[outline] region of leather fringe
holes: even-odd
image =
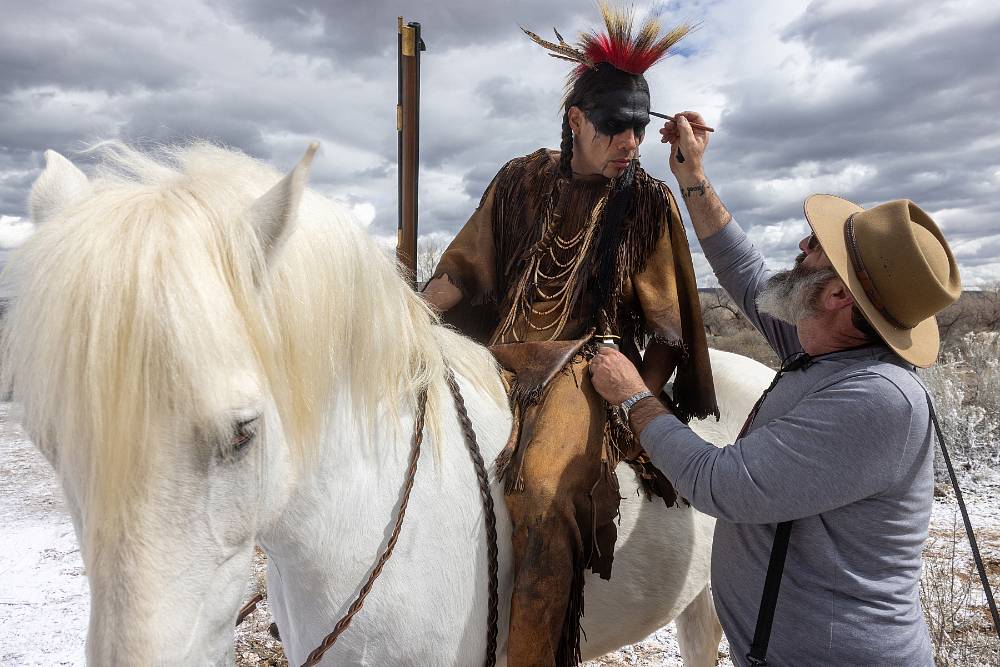
[[[585,568],[582,562],[576,562],[574,566],[573,576],[563,629],[558,649],[556,653],[556,667],[575,667],[581,663],[582,657],[580,645],[581,633],[580,621],[584,613],[584,600]]]
[[[534,252],[544,250],[552,239],[546,238],[559,231],[559,224],[548,224],[557,210],[567,180],[561,176],[547,149],[541,149],[529,155],[509,161],[496,176],[492,222],[497,261],[498,292],[505,295],[515,291],[511,289],[522,277],[523,267]],[[664,231],[664,224],[672,224],[665,186],[634,164],[625,175],[611,181],[609,200],[600,223],[603,234],[611,234],[617,238],[603,239],[591,260],[593,268],[611,262],[613,266],[611,284],[595,306],[595,311],[606,310],[616,321],[625,279],[643,268]],[[539,211],[540,223],[526,230],[521,222],[524,209],[530,204],[542,204],[532,209]],[[566,212],[566,218],[587,220],[591,203],[580,198],[589,210]],[[585,280],[572,287],[575,301],[584,293]],[[615,199],[625,196],[626,206],[615,206]],[[508,313],[510,304],[507,296],[500,311]],[[647,332],[638,330],[632,335],[644,339]],[[602,253],[613,253],[614,257],[600,257]]]

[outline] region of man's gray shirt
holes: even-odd
[[[763,402],[746,436],[721,448],[707,443],[671,414],[655,418],[641,434],[641,442],[655,464],[696,509],[718,518],[712,560],[712,583],[716,608],[730,644],[733,664],[746,665],[777,522],[794,520],[767,657],[770,666],[831,665],[932,665],[931,646],[918,601],[922,545],[927,536],[932,503],[933,471],[932,435],[926,394],[912,367],[883,345],[818,356],[807,368],[785,373]],[[783,359],[801,350],[795,328],[757,312],[754,299],[769,275],[762,257],[735,221],[701,243],[721,284]]]

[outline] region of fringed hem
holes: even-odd
[[[649,342],[665,345],[671,349],[677,350],[681,355],[681,363],[686,362],[690,357],[690,352],[688,346],[683,339],[677,338],[667,337],[658,333],[651,333],[649,336]]]
[[[638,458],[625,461],[634,472],[641,492],[647,501],[653,501],[654,497],[660,497],[668,508],[678,506],[678,499],[688,505],[686,499],[680,498],[671,483],[652,463],[644,451]]]
[[[542,401],[546,386],[526,387],[521,386],[515,376],[507,388],[512,411],[512,431],[504,448],[498,455],[495,462],[497,479],[504,483],[504,495],[520,494],[526,490],[523,475],[523,460],[525,451],[531,442],[522,442],[522,432],[525,415]]]
[[[570,590],[570,594],[555,663],[556,667],[577,667],[582,661],[581,645],[580,643],[582,630],[580,621],[584,613],[585,568],[582,562],[575,562],[573,570],[573,577]]]
[[[515,381],[511,390],[510,397],[511,402],[525,408],[539,404],[544,393],[544,387],[537,386],[529,387],[522,386]]]

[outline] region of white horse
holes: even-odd
[[[269,555],[268,597],[291,664],[300,664],[349,606],[387,539],[403,479],[418,392],[429,388],[427,437],[399,543],[364,608],[325,660],[328,664],[413,665],[476,665],[483,660],[486,637],[487,562],[481,499],[444,379],[446,362],[456,373],[486,461],[492,461],[505,442],[511,420],[496,368],[487,351],[440,325],[371,240],[332,203],[304,187],[315,144],[286,178],[243,155],[203,144],[176,148],[154,158],[112,142],[92,180],[58,153],[46,152],[46,168],[32,188],[30,210],[39,230],[11,259],[6,274],[17,295],[5,319],[1,360],[6,384],[23,404],[26,429],[58,473],[74,522],[92,593],[86,656],[93,665],[183,665],[232,663],[234,622],[256,542]],[[686,664],[714,665],[720,633],[707,588],[713,520],[686,506],[670,507],[638,498],[632,473],[621,466],[621,526],[613,580],[590,579],[586,585],[585,658],[637,641],[676,617]],[[742,357],[717,353],[712,356],[724,416],[700,426],[715,442],[729,442],[771,372]],[[500,664],[503,658],[511,581],[510,525],[501,493],[494,484],[500,546]]]

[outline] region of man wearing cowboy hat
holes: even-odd
[[[793,521],[767,655],[773,665],[933,665],[932,652],[918,596],[922,545],[927,535],[932,503],[933,453],[928,397],[914,370],[934,363],[940,342],[934,315],[958,298],[961,288],[957,265],[940,230],[926,213],[906,199],[866,209],[833,195],[813,195],[805,201],[805,215],[813,234],[802,240],[794,268],[774,274],[717,197],[701,166],[709,135],[692,129],[690,122],[704,123],[698,114],[687,112],[666,123],[660,134],[672,145],[670,163],[705,253],[720,282],[787,364],[734,443],[720,448],[707,443],[653,399],[628,359],[607,348],[591,364],[594,386],[610,404],[624,404],[632,428],[654,463],[694,507],[718,518],[712,562],[715,603],[737,665],[747,664],[744,654],[751,643],[777,524]]]

